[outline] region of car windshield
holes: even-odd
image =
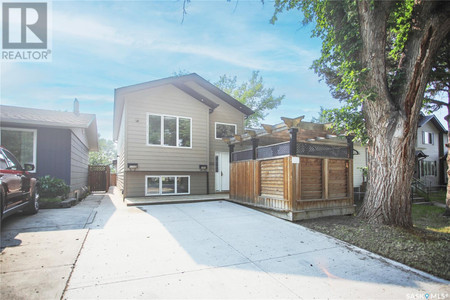
[[[7,165],[6,169],[17,170],[22,170],[22,168],[20,164],[13,154],[12,154],[8,151],[5,149],[3,149],[3,150],[5,157],[4,157],[8,166]]]

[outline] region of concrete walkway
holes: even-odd
[[[290,298],[401,299],[424,299],[425,295],[450,295],[448,282],[388,261],[379,257],[305,228],[239,205],[223,201],[179,204],[126,207],[120,198],[111,196],[111,201],[102,201],[94,221],[89,227],[89,231],[63,297],[67,299],[106,298],[258,298]]]
[[[96,212],[95,210],[103,199],[109,199],[108,194],[93,194],[73,208],[61,209],[42,209],[35,215],[30,216],[20,215],[14,215],[4,220],[2,226],[0,248],[0,299],[60,299],[63,293],[76,260],[82,248],[83,242],[88,232],[87,225],[94,220]]]

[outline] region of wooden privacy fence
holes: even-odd
[[[89,183],[90,191],[103,191],[107,192],[110,186],[110,167],[106,165],[90,165],[89,168]]]
[[[110,176],[110,186],[116,186],[117,184],[117,174],[115,173],[111,173]]]
[[[231,162],[231,172],[230,199],[245,204],[269,210],[273,214],[289,220],[294,220],[331,215],[349,214],[354,213],[352,187],[352,159],[301,157],[303,156],[287,156],[282,158]]]
[[[247,130],[245,134],[223,139],[229,144],[231,165],[230,176],[230,200],[262,209],[271,214],[291,221],[324,216],[354,214],[353,189],[353,136],[334,133],[327,124],[321,124],[302,122],[303,116],[294,119],[282,118],[284,123],[273,125],[263,125],[264,130]],[[242,151],[235,151],[235,147],[241,147]]]

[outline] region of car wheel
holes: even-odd
[[[0,223],[3,219],[3,193],[0,193]]]
[[[39,195],[38,191],[35,191],[33,195],[30,199],[26,209],[23,211],[27,214],[36,214],[39,210]]]

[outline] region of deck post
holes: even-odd
[[[348,157],[349,159],[353,159],[353,142],[354,136],[352,135],[348,135],[347,137],[346,135],[347,142],[348,148],[347,146],[348,152]]]
[[[289,129],[290,137],[290,155],[292,156],[296,156],[297,154],[297,138],[298,128],[291,128]]]
[[[228,145],[229,147],[229,161],[231,164],[232,160],[232,153],[233,155],[235,145],[234,144],[230,144]]]
[[[252,160],[256,160],[257,156],[257,148],[259,143],[259,139],[255,138],[253,138],[251,139],[252,143]]]

